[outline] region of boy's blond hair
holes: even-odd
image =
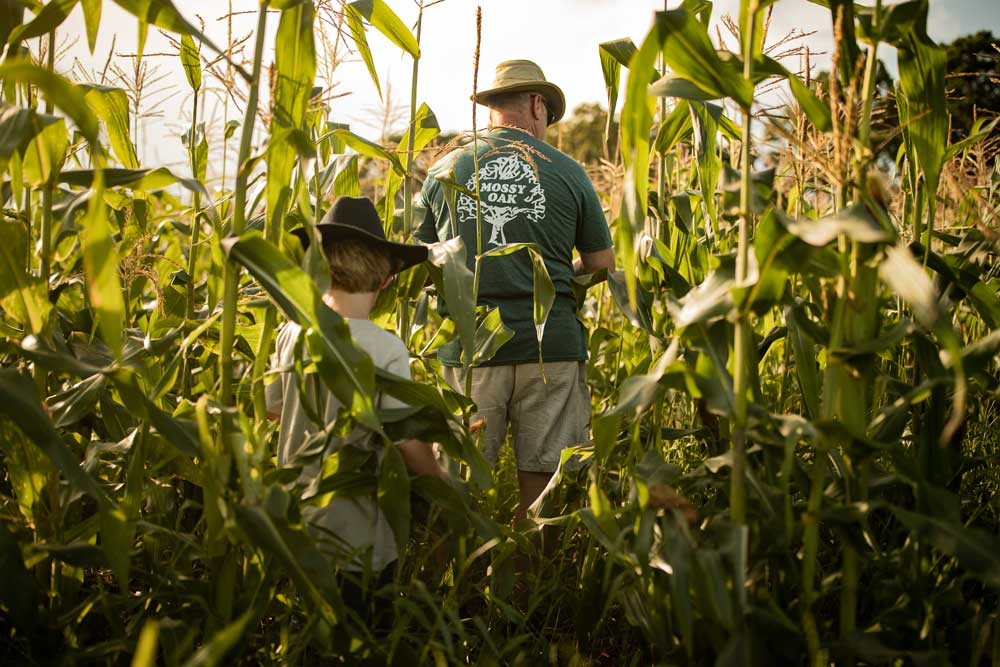
[[[348,293],[361,293],[376,292],[380,290],[385,279],[392,274],[393,263],[388,253],[379,248],[360,239],[348,238],[339,240],[324,248],[330,271],[330,287]]]

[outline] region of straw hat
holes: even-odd
[[[549,112],[549,125],[558,122],[564,114],[566,105],[564,94],[558,86],[546,80],[541,68],[535,63],[529,60],[509,60],[497,64],[494,81],[488,89],[478,91],[474,98],[477,103],[489,106],[489,98],[500,93],[533,92],[542,95],[546,101]]]
[[[398,243],[387,240],[380,218],[371,200],[365,197],[340,196],[316,227],[320,233],[324,249],[341,240],[351,238],[364,240],[386,251],[393,260],[393,272],[398,272],[422,262],[427,258],[428,252],[427,246]],[[297,237],[305,249],[309,244],[309,234],[305,228],[296,228],[290,232]]]

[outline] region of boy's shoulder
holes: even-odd
[[[364,319],[348,319],[352,336],[359,345],[368,352],[377,366],[382,367],[391,360],[400,357],[408,357],[409,353],[403,341],[395,334],[382,328],[370,320]]]

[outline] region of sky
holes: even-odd
[[[481,6],[483,16],[479,80],[481,89],[492,80],[494,65],[503,60],[521,58],[533,59],[566,94],[568,113],[582,102],[607,102],[598,52],[598,43],[629,36],[638,45],[650,27],[654,10],[663,8],[663,3],[652,0],[444,0],[424,11],[417,101],[428,103],[444,130],[471,129],[475,7]],[[147,98],[154,115],[143,122],[139,151],[144,165],[175,164],[185,159],[180,137],[189,119],[190,95],[178,57],[151,56],[147,60],[158,78]],[[88,50],[79,7],[60,31],[60,68],[66,72],[76,59],[78,70],[100,71],[108,60],[113,36],[115,55],[136,52],[136,21],[111,2],[104,2],[99,41],[92,55]],[[376,141],[380,136],[384,107],[362,61],[353,53],[337,66],[329,82],[321,71],[317,83],[334,86],[334,93],[343,95],[331,101],[332,121],[349,123],[355,132]],[[792,43],[810,46],[816,68],[828,67],[832,36],[829,11],[804,0],[779,0],[774,7],[767,43],[773,43],[792,32],[812,33]],[[941,43],[982,29],[1000,36],[1000,0],[930,0],[929,35]],[[372,30],[368,37],[385,99],[405,123],[412,64],[410,57]],[[226,22],[220,18],[227,13],[228,0],[174,0],[175,5],[195,26],[204,21],[206,35],[221,46],[227,42]],[[258,0],[232,0],[234,16],[234,34],[244,37],[254,30]],[[717,18],[738,13],[739,0],[716,0],[712,19],[731,46],[734,42]],[[404,22],[412,26],[417,14],[415,0],[387,0]],[[150,30],[146,54],[167,53],[172,47],[154,30]],[[279,15],[272,13],[268,18],[266,64],[273,59],[273,43]],[[209,102],[209,117],[221,127],[222,106]],[[894,52],[884,45],[880,54],[894,72]],[[111,60],[126,69],[130,59],[116,56]],[[798,57],[784,62],[791,70],[799,70]],[[246,58],[252,56],[252,37],[247,45]],[[679,0],[666,0],[670,9],[679,5]],[[229,119],[241,115],[230,108]],[[479,112],[480,126],[486,113]]]

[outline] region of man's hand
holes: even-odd
[[[613,247],[591,252],[580,252],[580,256],[573,262],[574,275],[584,275],[591,274],[603,268],[610,272],[615,269],[615,259]]]

